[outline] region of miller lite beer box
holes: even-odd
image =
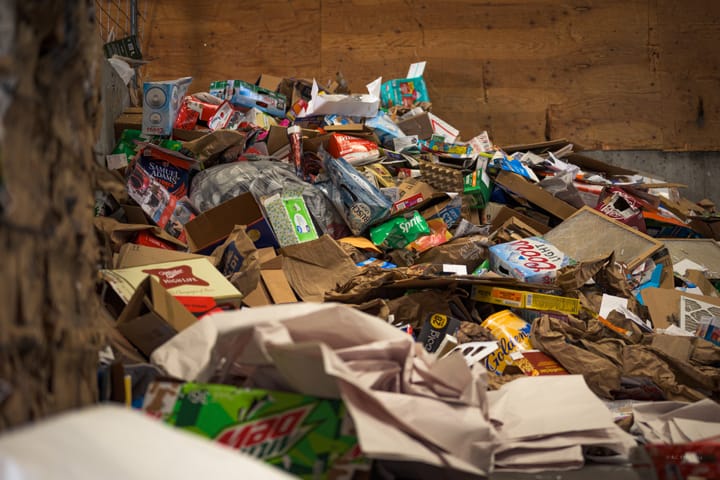
[[[227,304],[239,307],[243,295],[205,258],[197,258],[178,261],[113,270],[101,270],[102,277],[125,303],[129,301],[138,286],[150,275],[156,279],[173,297],[211,297],[218,305]]]
[[[496,245],[489,248],[490,264],[491,270],[501,275],[508,276],[527,283],[553,284],[558,270],[575,262],[558,249],[540,237],[530,237],[523,239]]]
[[[352,422],[342,401],[283,392],[255,389],[244,389],[226,385],[186,383],[180,385],[167,382],[156,382],[150,386],[144,400],[143,411],[167,423],[205,437],[238,451],[255,457],[304,479],[322,479],[357,478],[370,470],[370,462],[360,451]]]

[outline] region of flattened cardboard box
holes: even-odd
[[[491,231],[495,231],[506,222],[509,218],[517,218],[532,228],[536,230],[541,234],[545,234],[552,229],[548,226],[505,205],[491,202],[483,209],[482,218],[482,224],[491,224]]]
[[[243,295],[205,258],[187,260],[113,270],[101,270],[101,274],[123,301],[129,302],[138,286],[150,275],[154,276],[173,296],[201,297],[211,297],[219,304],[228,303],[239,307]]]
[[[575,315],[579,313],[580,307],[580,303],[578,299],[568,297],[531,292],[513,289],[503,288],[486,285],[474,285],[472,291],[472,299],[478,301],[515,308],[528,309],[544,311],[556,311]]]
[[[116,268],[127,268],[167,262],[184,260],[198,258],[209,258],[204,256],[177,251],[162,249],[129,243],[122,246],[118,254],[116,255],[114,264]]]
[[[653,324],[655,328],[668,328],[672,320],[676,320],[679,324],[681,309],[681,297],[684,297],[720,307],[720,298],[686,293],[674,289],[658,288],[650,288],[642,289],[641,294],[644,302],[648,307]]]
[[[137,348],[148,358],[157,347],[163,344],[179,332],[195,323],[197,319],[153,277],[148,276],[140,284],[118,318],[116,328]]]
[[[555,197],[551,194],[540,187],[526,180],[521,176],[511,172],[505,171],[501,171],[497,176],[495,180],[497,184],[526,199],[530,202],[551,214],[561,219],[565,219],[575,213],[577,209],[565,202]]]
[[[283,257],[277,257],[273,248],[265,248],[258,250],[260,264],[260,280],[257,288],[243,299],[243,304],[252,307],[275,304],[290,303],[296,303],[298,300],[287,279],[283,271]]]
[[[277,247],[278,245],[271,228],[260,209],[252,194],[248,192],[225,202],[199,215],[185,225],[185,229],[187,236],[188,246],[191,252],[209,254],[214,247],[219,246],[232,231],[236,225],[246,225],[248,234],[258,248],[271,247]]]

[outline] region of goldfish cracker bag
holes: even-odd
[[[499,348],[491,354],[485,360],[485,365],[488,371],[497,375],[502,375],[508,365],[513,363],[511,356],[512,352],[532,350],[533,348],[529,338],[532,325],[526,322],[509,310],[503,310],[488,317],[480,324],[489,330],[497,338]]]

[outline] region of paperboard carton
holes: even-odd
[[[211,297],[219,304],[227,303],[232,305],[239,306],[242,295],[207,259],[203,258],[185,260],[113,270],[101,270],[101,274],[123,301],[129,302],[138,286],[150,275],[157,279],[161,285],[174,296],[193,297]]]
[[[556,311],[575,315],[579,313],[580,303],[578,299],[573,298],[505,288],[495,287],[484,285],[474,285],[472,292],[472,298],[477,301],[501,305],[514,308],[538,310],[543,311]]]
[[[144,82],[143,89],[142,132],[146,134],[157,135],[171,135],[173,131],[173,127],[184,96],[192,79],[191,77],[185,77],[172,81],[152,82]]]
[[[569,264],[572,260],[555,246],[538,237],[532,237],[496,245],[489,248],[491,269],[497,273],[513,277],[521,281],[532,283],[540,283],[549,284],[553,283],[559,269]]]
[[[317,239],[318,236],[311,217],[304,200],[300,193],[296,195],[275,194],[262,200],[263,205],[274,231],[279,244],[283,247]]]
[[[183,226],[195,216],[194,208],[186,196],[179,198],[172,194],[157,180],[138,164],[135,164],[128,178],[127,187],[129,196],[139,204],[144,212],[159,226],[165,231],[182,242],[186,241]]]
[[[283,392],[254,389],[242,389],[225,385],[186,383],[179,388],[152,388],[150,392],[162,392],[162,400],[148,394],[143,405],[146,411],[152,406],[159,408],[172,403],[171,414],[160,412],[156,414],[170,424],[207,438],[243,453],[254,456],[304,479],[352,478],[353,471],[369,471],[370,464],[360,451],[352,422],[342,401]]]
[[[266,89],[240,80],[224,80],[211,83],[209,93],[225,100],[236,106],[251,108],[257,108],[265,112],[278,117],[284,116],[287,105],[287,101],[284,95]]]
[[[246,225],[248,234],[258,248],[279,247],[268,221],[264,218],[260,208],[251,193],[245,193],[235,198],[227,201],[201,214],[185,225],[188,247],[192,253],[209,253],[227,237],[236,225]]]
[[[179,332],[193,324],[197,319],[152,276],[145,278],[139,285],[118,318],[117,329],[148,358],[154,350]]]
[[[165,188],[171,194],[179,198],[187,194],[189,190],[190,176],[190,171],[196,167],[197,161],[178,152],[170,150],[151,144],[147,144],[142,149],[137,159],[138,164]]]

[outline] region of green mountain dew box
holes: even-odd
[[[371,463],[361,453],[351,420],[342,401],[326,399],[292,393],[253,389],[243,389],[225,385],[188,383],[180,385],[164,382],[152,384],[145,398],[143,409],[171,424],[206,437],[283,469],[303,479],[367,478]]]

